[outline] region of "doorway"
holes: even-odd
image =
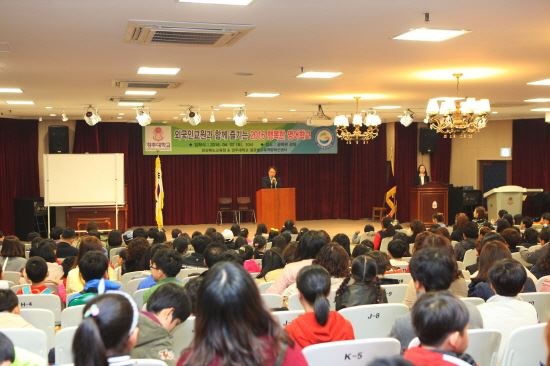
[[[479,161],[479,186],[483,193],[495,188],[509,184],[511,175],[511,161],[499,160],[495,160],[493,161]]]

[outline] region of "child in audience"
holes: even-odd
[[[54,294],[57,293],[46,285],[46,280],[48,276],[48,267],[46,262],[43,258],[39,257],[32,257],[26,263],[24,273],[26,281],[31,284],[25,286],[21,288],[17,291],[17,295],[38,294]]]
[[[14,346],[11,340],[7,336],[0,332],[0,366],[10,366],[15,360],[15,351]]]
[[[344,248],[348,255],[351,255],[351,251],[350,247],[351,243],[350,244],[350,239],[347,235],[343,233],[338,233],[340,234],[336,234],[332,239],[332,242],[338,243],[339,244]]]
[[[344,280],[336,293],[335,301],[337,310],[348,307],[371,304],[387,303],[386,291],[380,287],[379,281],[377,277],[377,268],[376,261],[369,257],[363,255],[353,259],[351,270],[351,275]],[[350,284],[350,279],[353,282]]]
[[[75,333],[72,350],[75,365],[82,366],[115,365],[123,366],[132,364],[129,354],[135,345],[138,337],[138,320],[139,312],[133,299],[127,294],[120,292],[114,292],[101,295],[91,300],[83,309],[83,319]]]
[[[362,239],[366,237],[368,233],[372,233],[373,237],[374,235],[374,230],[375,232],[374,226],[368,224],[364,226],[363,233],[359,231],[355,231],[352,237],[351,242],[353,244],[359,244],[362,240]]]
[[[176,277],[180,271],[183,263],[181,255],[172,249],[162,249],[157,251],[151,260],[151,273],[153,278],[156,282],[156,285],[148,289],[143,295],[143,300],[145,304],[151,295],[155,292],[158,287],[166,283],[179,282]]]
[[[141,281],[138,286],[138,290],[143,289],[145,289],[153,287],[157,282],[153,277],[151,273]],[[163,243],[165,244],[154,244],[154,245],[150,247],[149,253],[146,255],[150,258],[154,257],[154,256],[158,250],[163,249],[172,249],[171,245],[167,243]]]
[[[510,334],[516,329],[523,326],[533,325],[538,323],[537,313],[535,307],[527,302],[522,301],[518,296],[524,287],[527,279],[526,271],[522,264],[513,259],[509,258],[496,262],[491,268],[488,275],[489,281],[496,294],[488,299],[486,303],[478,306],[480,312],[483,320],[484,327],[488,329],[495,329],[501,332],[502,336],[500,351],[502,355]],[[542,322],[548,319],[541,319]]]
[[[262,235],[258,235],[254,237],[252,245],[253,245],[254,249],[254,259],[262,259],[266,250],[267,241],[265,237]]]
[[[173,249],[177,251],[180,255],[185,256],[187,253],[190,242],[189,238],[186,236],[182,235],[175,238],[172,243],[173,247]]]
[[[375,251],[380,249],[380,247],[382,239],[389,237],[393,237],[395,234],[395,229],[392,224],[393,220],[391,217],[384,217],[381,222],[382,226],[382,230],[381,230],[375,234],[373,241]]]
[[[254,249],[250,246],[249,245],[245,245],[239,248],[239,254],[242,258],[244,261],[243,265],[244,269],[251,273],[259,273],[261,270],[260,266],[257,263],[253,258],[254,253]]]
[[[550,250],[546,249],[538,260],[536,264],[530,269],[531,273],[537,277],[538,280],[542,277],[550,275]]]
[[[17,237],[13,236],[5,236],[2,242],[2,246],[0,250],[0,267],[2,267],[3,271],[11,271],[20,272],[23,270],[26,263],[25,253],[25,249],[24,244],[21,243]]]
[[[48,267],[48,275],[46,281],[53,283],[57,285],[62,279],[64,274],[62,266],[58,262],[56,254],[56,244],[53,240],[49,239],[42,239],[38,245],[35,251],[35,255],[30,255],[30,257],[37,256],[42,258],[45,260]]]
[[[352,250],[351,258],[354,259],[362,255],[366,255],[372,252],[373,250],[373,246],[372,242],[368,240],[364,240],[364,241],[354,247],[353,252]]]
[[[393,239],[388,245],[388,252],[390,256],[390,263],[392,267],[407,268],[408,266],[408,262],[402,260],[403,257],[407,256],[409,247],[409,245],[406,241],[399,239]]]
[[[467,331],[469,319],[469,314],[463,302],[447,292],[437,292],[423,294],[414,305],[412,311],[412,319],[413,325],[422,346],[407,349],[404,354],[404,358],[416,366],[424,366],[477,365],[470,355],[463,354],[468,346],[468,336]]]
[[[176,363],[178,356],[174,351],[174,346],[171,334],[174,328],[183,322],[189,317],[191,309],[191,305],[184,289],[180,286],[173,283],[168,283],[161,286],[152,294],[147,303],[146,310],[141,312],[138,323],[139,332],[135,348],[131,352],[131,357],[138,359],[159,359],[165,362],[169,365],[173,365]]]
[[[79,272],[85,282],[84,289],[81,291],[67,297],[68,306],[73,306],[86,304],[103,292],[117,290],[120,288],[120,284],[107,280],[109,262],[106,256],[101,251],[88,251],[82,258],[79,263]]]
[[[377,265],[377,271],[378,277],[380,281],[380,284],[384,285],[395,284],[399,284],[399,279],[386,278],[383,276],[387,273],[399,273],[404,271],[399,269],[395,270],[391,265],[389,257],[386,253],[381,252],[377,251],[373,251],[368,254],[368,256],[374,259]]]
[[[3,280],[2,274],[3,272],[1,266],[0,269],[0,289],[8,289],[10,288],[10,284],[9,281],[5,280]]]
[[[336,311],[331,311],[328,296],[330,291],[331,281],[330,275],[326,269],[318,265],[311,265],[301,269],[297,277],[297,285],[300,296],[300,302],[304,308],[305,313],[294,320],[289,324],[285,328],[290,337],[302,348],[311,345],[321,343],[344,340],[355,340],[353,328],[350,322],[343,317]]]
[[[538,244],[539,240],[539,233],[536,229],[532,228],[529,228],[524,231],[522,240],[521,245],[526,248],[528,248]]]
[[[433,224],[442,227],[446,227],[446,225],[444,221],[444,215],[441,213],[437,212],[432,215],[432,220]]]
[[[19,300],[17,296],[12,290],[8,289],[0,289],[0,328],[33,328],[33,326],[26,321],[20,314]]]
[[[190,348],[183,353],[177,364],[178,366],[189,365],[204,365],[208,366],[227,365],[302,366],[308,365],[299,348],[287,335],[265,307],[259,293],[258,289],[251,276],[245,271],[243,267],[231,262],[219,262],[209,270],[200,286],[195,325],[194,340]]]

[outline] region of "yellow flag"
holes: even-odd
[[[163,212],[162,212],[164,204],[164,191],[163,187],[162,174],[161,161],[158,155],[155,162],[155,199],[156,203],[155,208],[155,212],[156,222],[159,229],[163,227]]]

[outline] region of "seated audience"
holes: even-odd
[[[184,285],[183,289],[190,303],[190,312],[193,316],[197,314],[198,294],[199,289],[203,281],[205,276],[196,276],[193,278]]]
[[[159,231],[155,233],[155,235],[153,239],[153,243],[151,244],[159,244],[166,243],[167,241],[166,233],[162,230],[159,230]]]
[[[172,240],[174,240],[178,238],[179,236],[183,234],[182,230],[177,228],[175,228],[171,230],[171,234]]]
[[[133,299],[127,294],[120,292],[104,294],[93,299],[83,309],[83,319],[76,331],[72,347],[74,364],[80,366],[117,365],[132,365],[130,354],[137,341],[138,335],[138,320],[139,312]]]
[[[237,236],[239,237],[236,237],[233,243],[233,247],[228,249],[238,250],[244,246],[248,246],[248,242],[247,239],[241,236]],[[252,256],[254,250],[251,246],[252,250]]]
[[[533,267],[531,267],[530,271],[538,280],[542,277],[550,275],[550,250],[547,249],[543,251],[543,255],[541,255],[536,263]]]
[[[254,250],[251,246],[247,245],[245,245],[239,248],[239,254],[242,258],[244,262],[243,265],[244,269],[251,273],[257,273],[261,272],[261,268],[253,258],[254,254]]]
[[[159,249],[154,255],[151,260],[151,265],[150,267],[152,276],[156,283],[155,285],[143,293],[143,302],[146,303],[151,295],[161,286],[166,283],[179,283],[179,281],[176,277],[180,271],[182,266],[182,258],[174,249]]]
[[[50,239],[42,239],[38,245],[35,251],[35,256],[43,258],[46,262],[48,269],[48,275],[45,281],[57,284],[62,280],[64,274],[62,266],[58,263],[56,255],[56,245],[54,241]]]
[[[457,263],[451,251],[446,248],[436,247],[427,247],[414,253],[410,263],[410,270],[418,296],[428,292],[445,291],[449,289],[456,276],[457,268]],[[400,340],[402,352],[407,348],[411,340],[416,337],[410,313],[396,320],[390,333],[390,337]],[[482,328],[483,324],[479,312],[475,306],[470,304],[465,304],[470,314],[470,328]]]
[[[483,320],[484,327],[488,329],[497,329],[502,335],[500,354],[502,355],[511,333],[516,329],[520,327],[537,324],[538,323],[537,312],[533,305],[518,298],[518,294],[521,292],[525,285],[527,278],[526,270],[519,262],[513,259],[504,259],[495,263],[489,271],[488,275],[489,283],[496,294],[488,299],[486,303],[478,306],[480,312]]]
[[[34,328],[31,324],[26,321],[20,314],[20,310],[18,297],[12,290],[8,289],[0,289],[0,328]]]
[[[473,222],[480,226],[484,225],[487,221],[488,220],[488,216],[486,210],[483,206],[478,206],[474,209],[473,216]]]
[[[58,258],[65,258],[78,255],[78,250],[75,245],[76,237],[76,233],[74,229],[67,227],[60,233],[60,238],[56,244],[57,248],[56,253]],[[53,241],[55,239],[52,237]]]
[[[203,235],[197,235],[191,239],[191,244],[194,250],[190,255],[183,258],[183,265],[186,267],[203,267],[205,266],[203,253],[206,248],[211,241],[210,237]]]
[[[21,288],[17,291],[17,295],[26,294],[54,294],[57,293],[46,285],[46,281],[48,276],[48,266],[46,262],[43,258],[39,257],[30,257],[26,264],[24,273],[25,275],[25,280],[31,284]]]
[[[500,233],[502,237],[503,237],[509,248],[510,252],[514,253],[518,251],[517,245],[519,245],[520,244],[522,239],[521,234],[516,228],[507,228]]]
[[[110,253],[111,248],[112,249],[121,247],[123,243],[122,234],[119,230],[113,230],[109,232],[107,242],[107,248]]]
[[[258,282],[271,282],[275,280],[281,274],[283,269],[285,265],[285,260],[283,259],[283,255],[280,250],[275,249],[277,248],[273,248],[266,251],[263,256],[261,270],[257,277]]]
[[[517,214],[513,216],[514,221],[514,225],[520,226],[521,224],[521,222],[523,218],[522,214]]]
[[[474,249],[476,248],[476,243],[478,236],[479,232],[478,227],[474,222],[466,222],[461,229],[463,237],[459,243],[454,246],[454,250],[457,261],[464,261],[464,255],[467,250]]]
[[[412,323],[420,341],[420,346],[407,349],[404,354],[404,358],[416,366],[424,366],[477,365],[471,356],[464,353],[468,346],[468,336],[467,332],[469,319],[469,313],[464,303],[447,292],[436,292],[423,294],[415,304],[412,310]]]
[[[390,217],[386,217],[381,220],[382,229],[376,233],[373,239],[374,249],[379,251],[382,239],[389,237],[393,237],[395,234],[395,229],[393,225],[392,226],[393,219]]]
[[[539,243],[542,247],[533,251],[529,250],[521,250],[520,253],[522,258],[527,262],[531,264],[536,264],[538,260],[545,252],[549,247],[548,243],[550,242],[550,228],[544,226],[539,234]]]
[[[15,361],[15,348],[11,340],[7,336],[0,332],[0,365],[4,366],[8,366],[12,365]]]
[[[132,240],[139,238],[147,239],[148,237],[147,230],[146,232],[144,228],[137,228],[133,230],[132,235]]]
[[[370,253],[374,250],[373,248],[373,244],[370,240],[365,240],[359,244],[356,245],[353,250],[351,256],[352,259],[356,258],[362,255],[366,255]]]
[[[187,253],[190,242],[189,238],[183,235],[182,235],[175,238],[174,239],[172,243],[173,249],[175,250],[183,257],[187,256]]]
[[[287,231],[291,233],[292,234],[298,234],[298,231],[293,220],[286,220],[283,225],[281,232]]]
[[[533,226],[533,222],[531,218],[527,216],[526,216],[522,218],[520,226],[520,230],[523,230],[531,228]]]
[[[157,284],[157,282],[153,276],[154,275],[150,274],[142,280],[139,284],[138,286],[138,290],[150,288]],[[158,250],[165,249],[172,249],[172,248],[169,243],[163,243],[161,244],[156,244],[152,245],[149,249],[149,254],[148,252],[147,257],[152,258]]]
[[[318,265],[311,265],[301,269],[297,277],[297,285],[300,296],[300,301],[306,313],[298,317],[285,327],[286,330],[290,337],[302,348],[315,344],[345,340],[351,340],[355,339],[353,328],[350,322],[337,312],[330,310],[330,306],[328,298],[331,286],[331,282],[330,275],[326,269]]]
[[[24,268],[26,263],[25,252],[25,248],[24,244],[20,242],[16,236],[6,236],[3,240],[1,249],[0,250],[0,266],[4,271],[8,271],[21,272]]]
[[[182,323],[189,317],[191,309],[191,305],[185,291],[182,287],[172,283],[168,283],[159,287],[151,296],[147,302],[146,311],[141,311],[139,318],[138,325],[139,331],[136,345],[130,354],[132,358],[141,359],[156,359],[164,361],[168,365],[175,365],[176,361],[179,356],[174,350],[173,339],[171,333],[175,327]]]
[[[109,262],[107,258],[102,252],[93,250],[85,253],[84,255],[80,260],[78,265],[79,273],[85,283],[82,291],[73,294],[67,297],[68,306],[74,306],[86,304],[103,292],[117,290],[120,288],[120,284],[118,283],[107,280]]]
[[[341,284],[336,293],[335,301],[337,310],[348,307],[363,305],[384,303],[388,302],[385,290],[380,286],[380,282],[377,277],[377,265],[375,260],[365,255],[362,255],[355,258],[352,263],[351,273]]]
[[[437,212],[432,215],[432,220],[433,224],[442,227],[446,227],[445,221],[443,213]]]
[[[340,245],[345,249],[349,257],[351,255],[350,244],[351,246],[350,239],[347,235],[343,233],[338,233],[340,234],[336,234],[332,239],[332,242],[338,243]]]
[[[421,233],[426,231],[426,229],[425,224],[418,220],[412,220],[410,224],[410,229],[412,233],[412,234],[409,238],[408,244],[409,243],[410,244],[414,243],[415,240],[417,235]]]
[[[383,276],[387,273],[403,272],[400,270],[394,271],[390,261],[389,256],[385,253],[377,251],[373,251],[366,255],[374,259],[377,265],[377,272],[379,280],[381,285],[399,284],[399,280],[390,278],[386,278]]]
[[[409,244],[406,240],[396,239],[394,238],[388,245],[388,251],[390,258],[390,263],[392,267],[397,267],[401,268],[404,266],[405,268],[408,267],[408,262],[402,260],[403,257],[408,257]]]
[[[470,222],[469,218],[465,213],[461,212],[455,215],[455,222],[453,226],[453,230],[451,234],[451,240],[454,241],[460,242],[460,241],[464,240],[463,235],[463,229],[466,224],[466,223]],[[475,222],[473,223],[477,226]]]
[[[353,244],[358,244],[363,240],[360,240],[368,234],[368,233],[372,233],[374,237],[374,232],[375,230],[373,225],[368,224],[364,226],[363,233],[359,231],[355,231],[352,237],[351,242]]]
[[[495,223],[495,228],[497,233],[501,234],[504,230],[512,227],[508,221],[504,219],[497,219]]]
[[[521,245],[526,248],[528,248],[538,244],[539,242],[539,232],[533,228],[529,228],[524,231],[522,240]]]
[[[254,237],[252,244],[254,248],[254,259],[262,259],[266,250],[267,242],[266,238],[262,235],[258,235]]]
[[[189,365],[204,365],[208,366],[227,365],[302,366],[308,365],[301,352],[300,347],[291,340],[264,306],[257,287],[249,274],[239,265],[229,262],[222,262],[215,265],[207,274],[199,289],[195,326],[194,340],[190,348],[184,351],[177,364],[178,366]]]
[[[268,229],[266,225],[262,223],[261,223],[257,225],[257,227],[256,231],[255,236],[261,235],[267,238],[268,233]]]

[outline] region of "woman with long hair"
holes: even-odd
[[[190,348],[184,351],[177,364],[179,366],[208,366],[213,365],[270,366],[274,365],[289,366],[294,365],[301,366],[307,364],[298,346],[291,340],[272,316],[261,299],[259,291],[251,276],[239,265],[229,262],[219,262],[207,272],[199,288],[194,338]]]
[[[26,263],[25,252],[25,248],[24,244],[20,242],[16,236],[6,236],[3,240],[0,252],[0,267],[4,271],[10,271],[21,272],[24,268]]]
[[[342,283],[337,291],[335,300],[336,304],[336,310],[348,307],[371,304],[388,303],[386,292],[380,285],[380,282],[377,276],[377,262],[372,258],[364,255],[360,255],[352,261],[351,273]]]
[[[424,185],[430,182],[430,178],[426,169],[425,165],[421,164],[420,164],[417,169],[417,174],[415,182],[415,185],[420,186]]]
[[[394,227],[392,223],[393,219],[390,217],[384,217],[381,222],[382,230],[378,231],[375,235],[373,239],[374,249],[379,251],[382,239],[389,237],[393,237],[394,236],[396,232]]]

